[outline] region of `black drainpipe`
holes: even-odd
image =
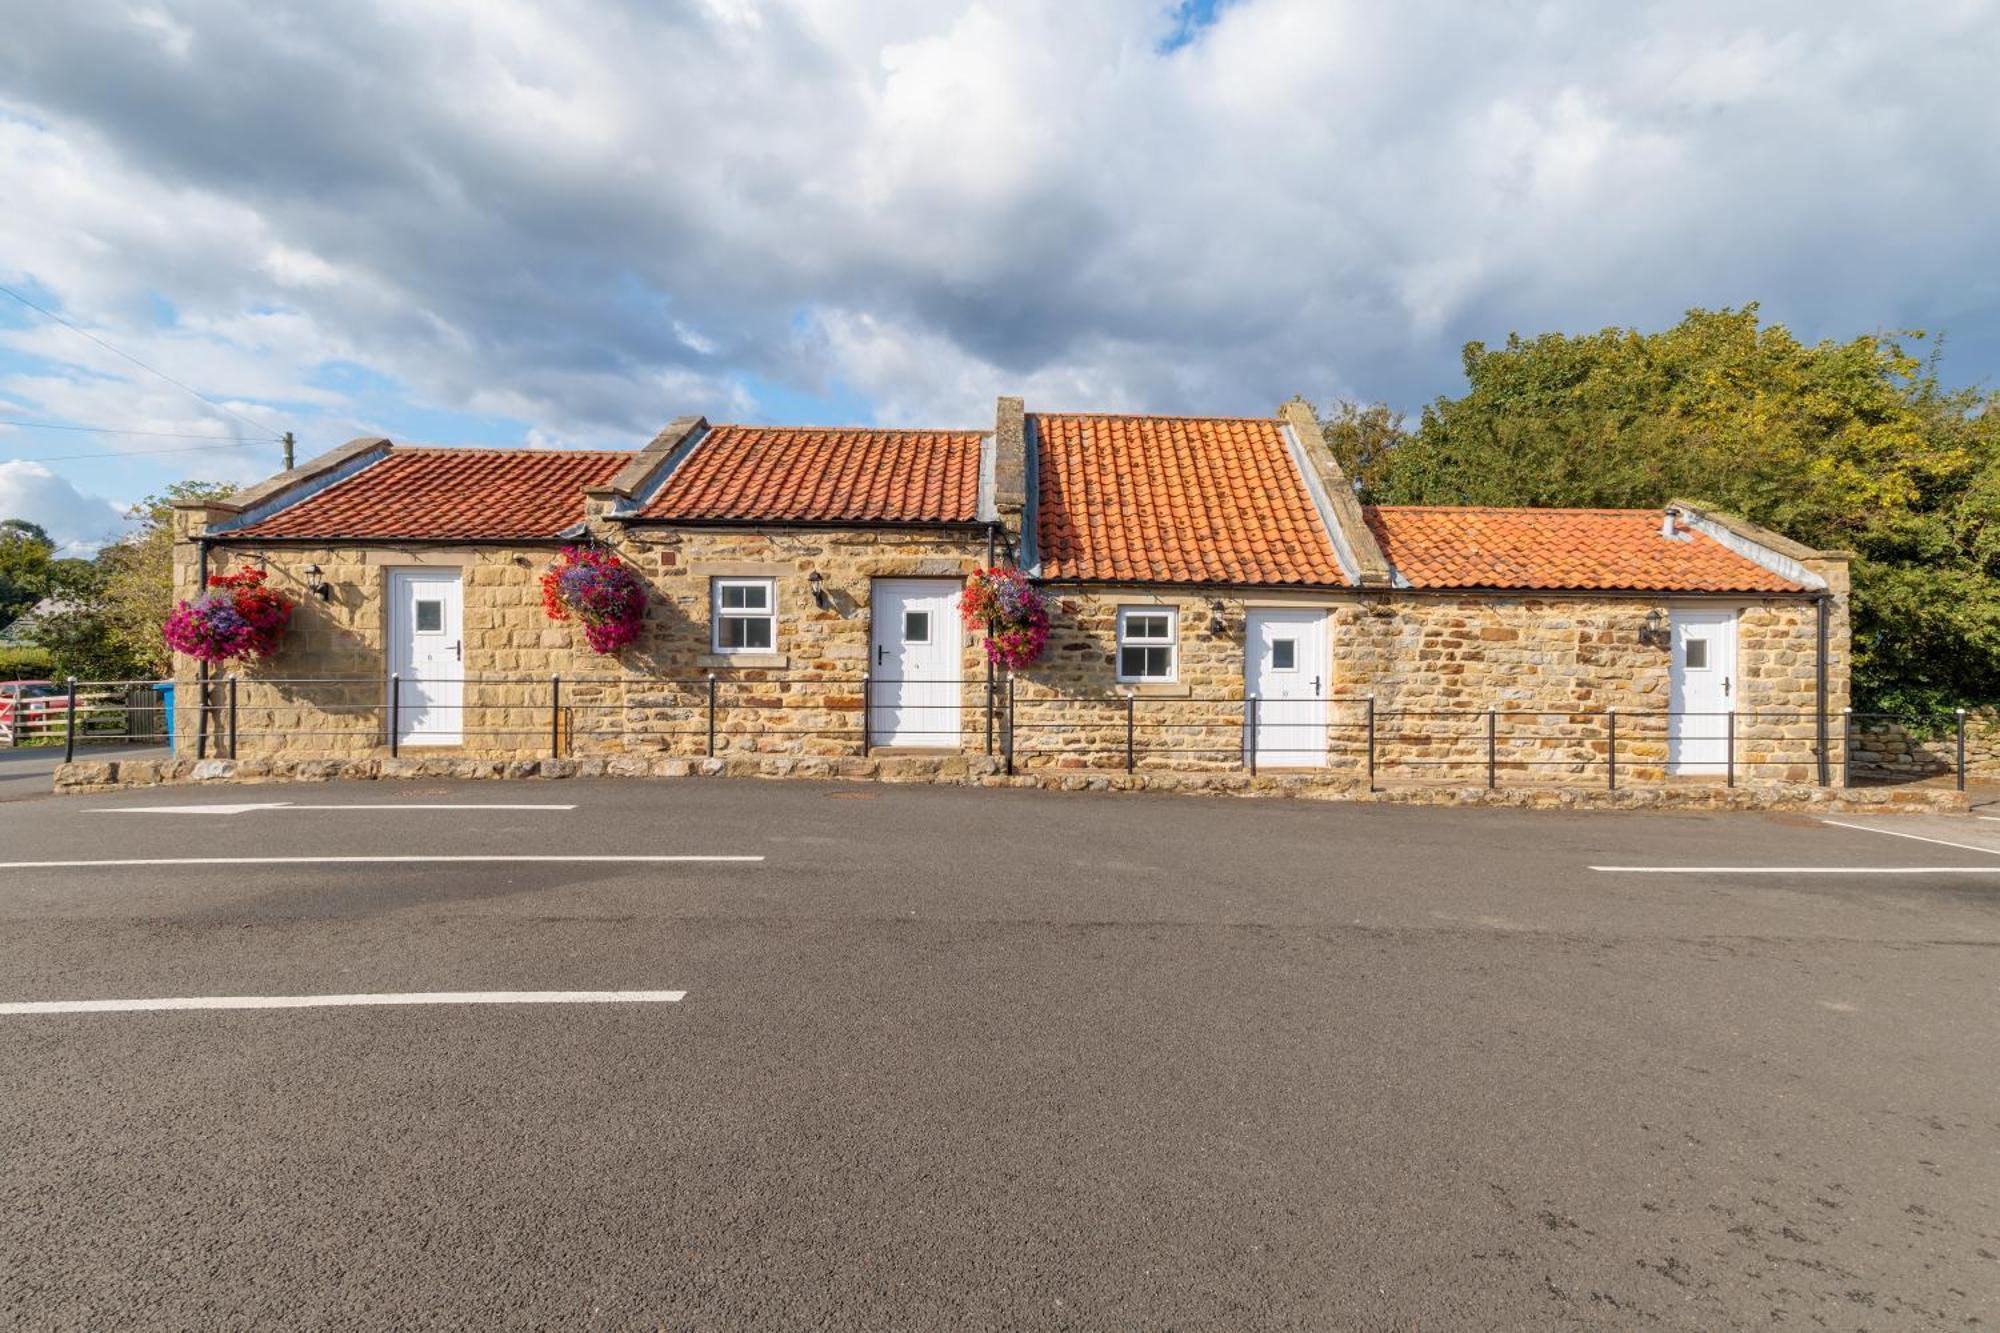
[[[994,664],[990,655],[987,655],[985,669],[986,706],[984,710],[985,716],[985,754],[992,755],[994,747],[994,712],[997,690]],[[995,567],[997,557],[997,524],[990,521],[987,525],[986,560],[985,564],[988,569]]]
[[[1815,595],[1817,644],[1816,661],[1816,742],[1818,758],[1818,785],[1825,787],[1830,785],[1829,730],[1828,725],[1829,679],[1828,652],[1830,609],[1828,592],[1823,590]],[[1843,755],[1843,773],[1845,769],[1845,759]]]

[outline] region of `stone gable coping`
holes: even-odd
[[[1395,582],[1392,567],[1366,522],[1359,500],[1343,470],[1326,445],[1322,429],[1310,405],[1298,398],[1281,405],[1278,414],[1302,479],[1317,506],[1340,563],[1357,586],[1386,588]]]
[[[1845,562],[1851,558],[1847,552],[1818,550],[1737,516],[1677,498],[1665,505],[1666,512],[1752,562],[1810,590],[1825,591],[1829,581],[1810,567],[1810,562],[1827,561]]]
[[[707,432],[709,424],[702,415],[683,415],[672,420],[604,486],[586,488],[586,494],[595,498],[623,500],[631,503],[617,507],[610,516],[617,517],[623,509],[641,507],[666,481]]]
[[[228,514],[228,518],[211,530],[221,532],[250,525],[354,475],[387,456],[393,446],[387,437],[357,437],[334,449],[222,499],[175,506],[181,508]]]

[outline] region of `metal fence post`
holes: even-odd
[[[1136,694],[1127,696],[1126,721],[1125,768],[1128,773],[1134,772],[1135,766]]]
[[[1843,789],[1851,786],[1851,768],[1853,709],[1849,706],[1843,709],[1843,722],[1841,736],[1840,763],[1841,785]]]
[[[1617,784],[1617,710],[1613,708],[1607,710],[1607,756],[1608,790],[1616,790]]]
[[[390,755],[393,759],[398,756],[400,736],[400,673],[394,673],[389,680],[390,696],[388,714],[388,742]]]
[[[1736,768],[1736,715],[1733,709],[1726,715],[1726,785],[1733,788],[1735,784]]]
[[[1487,785],[1489,790],[1497,787],[1497,711],[1489,707],[1487,714]]]
[[[993,662],[989,659],[984,683],[985,701],[985,727],[984,750],[989,757],[993,754],[995,745],[994,720],[997,684],[994,674]]]
[[[864,675],[862,684],[863,692],[861,754],[864,758],[869,755],[872,739],[872,705],[873,683],[872,672]],[[991,697],[989,692],[989,709],[991,705]]]
[[[77,707],[77,679],[71,675],[66,682],[65,764],[74,760]],[[1963,714],[1961,709],[1961,739]],[[17,713],[19,708],[17,700]]]
[[[1966,790],[1966,711],[1962,708],[1958,713],[1958,791]],[[70,681],[70,689],[76,689],[76,681]]]
[[[1374,696],[1370,695],[1366,700],[1366,768],[1367,790],[1371,792],[1375,791],[1376,751],[1376,704]]]
[[[239,675],[232,672],[227,683],[228,729],[229,756],[232,761],[238,758],[238,689]]]
[[[707,680],[706,721],[706,752],[709,757],[713,757],[716,750],[716,725],[717,677],[714,672],[709,672]]]
[[[1245,722],[1248,738],[1247,749],[1249,774],[1253,777],[1257,775],[1257,757],[1259,734],[1259,700],[1254,694],[1246,696]]]
[[[561,678],[559,672],[551,675],[550,742],[550,758],[561,758]]]
[[[1006,702],[1003,736],[1005,774],[1011,777],[1015,771],[1015,744],[1016,676],[1010,668],[1007,675]]]

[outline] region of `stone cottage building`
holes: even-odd
[[[363,438],[221,502],[187,506],[177,515],[177,591],[192,598],[206,574],[258,565],[299,606],[278,653],[225,678],[183,660],[180,729],[203,752],[239,756],[730,756],[779,770],[832,771],[881,756],[994,757],[1019,768],[1317,772],[1334,781],[1643,781],[1678,774],[1825,781],[1829,730],[1848,701],[1847,561],[1689,502],[1647,512],[1362,506],[1303,402],[1251,419],[1031,412],[1008,396],[987,430],[727,426],[683,416],[633,453],[416,448]],[[644,580],[648,606],[638,641],[608,657],[544,611],[538,582],[561,548],[583,542],[614,553]],[[993,565],[1022,569],[1053,603],[1051,640],[1034,666],[996,671],[956,607],[966,577]]]

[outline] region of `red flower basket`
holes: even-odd
[[[1050,634],[1050,616],[1044,595],[1017,569],[995,568],[977,570],[970,576],[960,602],[962,621],[969,628],[986,630],[985,651],[990,661],[1012,670],[1028,667],[1041,658]]]
[[[282,594],[266,586],[267,571],[246,566],[233,574],[210,576],[207,586],[213,591],[191,601],[181,600],[162,626],[163,637],[169,649],[210,663],[267,657],[276,651],[293,612],[293,604]]]
[[[565,547],[541,580],[544,608],[550,619],[560,621],[574,618],[582,623],[589,646],[599,654],[611,654],[638,639],[647,601],[646,589],[636,574],[611,552],[591,547]]]

